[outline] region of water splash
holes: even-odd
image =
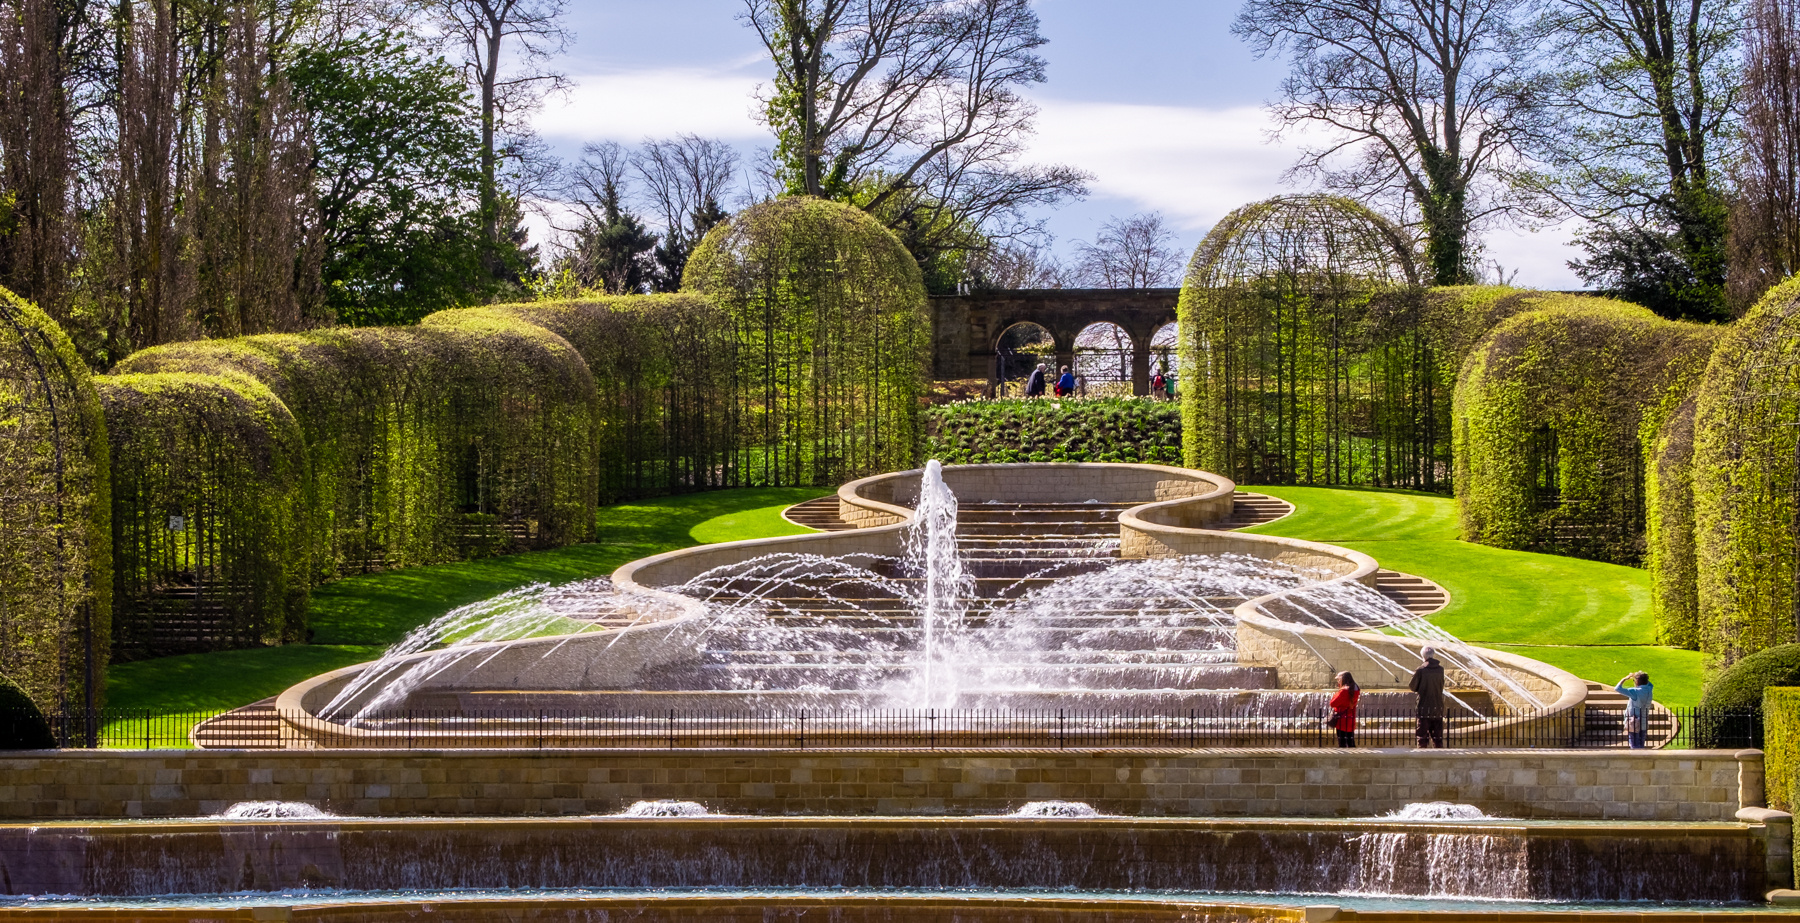
[[[647,818],[680,817],[703,817],[718,816],[709,811],[704,805],[696,802],[676,800],[654,800],[652,801],[638,801],[613,816]]]
[[[561,585],[533,584],[455,609],[417,629],[389,648],[377,662],[360,673],[318,713],[328,720],[347,718],[351,727],[404,703],[425,681],[471,657],[493,656],[489,642],[510,641],[548,635],[575,635],[614,629],[674,614],[663,601],[617,591],[608,578],[594,578]],[[432,656],[414,659],[416,655],[436,650]]]
[[[1435,802],[1409,804],[1382,817],[1386,819],[1420,821],[1450,821],[1491,819],[1477,806],[1439,801]]]
[[[1050,800],[1029,802],[1005,816],[1019,818],[1092,818],[1106,816],[1085,802]]]
[[[308,803],[276,801],[237,802],[221,812],[209,816],[219,819],[331,819],[337,816]]]
[[[907,562],[924,581],[913,599],[922,624],[919,658],[919,695],[927,706],[946,705],[955,700],[954,670],[941,662],[946,644],[963,627],[964,600],[974,595],[974,580],[964,567],[957,540],[957,499],[942,478],[942,464],[934,458],[923,469],[914,518],[906,533]]]

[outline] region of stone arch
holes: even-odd
[[[1024,383],[1038,363],[1055,364],[1063,351],[1064,339],[1045,325],[1026,320],[1009,324],[1001,330],[994,345],[993,374],[997,396],[1016,396],[1023,393]]]
[[[1075,373],[1082,382],[1086,394],[1096,396],[1123,396],[1131,393],[1132,365],[1136,344],[1142,337],[1135,337],[1125,327],[1111,321],[1102,320],[1087,324],[1078,331],[1073,340]]]

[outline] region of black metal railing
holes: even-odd
[[[471,712],[420,710],[386,712],[351,721],[252,709],[229,712],[171,713],[118,709],[49,715],[53,735],[65,747],[97,746],[116,749],[316,747],[426,749],[460,748],[803,749],[862,748],[949,749],[984,748],[1075,749],[1114,748],[1327,748],[1339,746],[1337,734],[1321,714],[1248,717],[1223,707],[1175,714],[1096,713],[1075,711],[1015,712],[931,710],[734,713],[671,710],[656,714],[614,714],[551,709]],[[1460,748],[1626,748],[1623,718],[1616,712],[1514,714],[1499,708],[1495,714],[1444,718],[1443,744]],[[1649,746],[1680,749],[1759,747],[1763,741],[1760,709],[1685,709],[1660,711],[1648,721]],[[1356,718],[1355,745],[1364,748],[1417,747],[1420,721],[1413,711],[1363,709]]]

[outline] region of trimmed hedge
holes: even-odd
[[[4,674],[0,674],[0,751],[55,749],[58,743],[52,728],[39,707],[20,687]]]
[[[918,265],[896,236],[858,208],[806,197],[788,197],[752,206],[708,234],[693,252],[685,269],[683,289],[710,295],[734,324],[736,351],[730,424],[739,437],[727,465],[726,482],[754,486],[829,485],[880,472],[911,467],[920,444],[919,408],[928,388],[931,319]]]
[[[1800,687],[1782,685],[1765,687],[1762,702],[1763,713],[1764,787],[1768,807],[1791,812],[1796,802],[1796,782],[1800,782]]]
[[[1705,689],[1699,704],[1700,709],[1753,709],[1763,706],[1765,691],[1771,687],[1800,686],[1800,644],[1785,644],[1749,654],[1714,676]],[[1749,737],[1752,746],[1764,747],[1763,726],[1754,726],[1742,719],[1715,719],[1698,722],[1694,729],[1694,746],[1701,748],[1717,748],[1728,745],[1740,745]]]
[[[1796,531],[1799,435],[1795,422],[1800,419],[1800,280],[1791,280],[1770,291],[1757,306],[1737,322],[1717,350],[1698,395],[1692,481],[1696,539],[1698,629],[1702,648],[1728,665],[1759,649],[1796,641]]]
[[[708,299],[694,294],[602,297],[584,300],[500,306],[490,309],[545,328],[570,343],[591,370],[601,437],[597,458],[599,502],[734,486],[732,458],[735,445],[733,392],[737,348],[731,319]]]
[[[1651,576],[1652,606],[1659,644],[1693,650],[1699,648],[1702,640],[1698,604],[1698,572],[1693,485],[1693,457],[1698,394],[1671,391],[1658,406],[1646,414],[1640,428],[1640,441],[1645,450],[1644,492],[1646,497],[1645,566]]]
[[[926,456],[950,464],[984,464],[1030,462],[1135,462],[1181,465],[1181,422],[1179,408],[1171,402],[1122,398],[1101,400],[1061,401],[1045,399],[965,402],[934,407],[926,413]]]
[[[1396,227],[1356,202],[1329,196],[1288,196],[1255,203],[1232,212],[1207,235],[1194,254],[1179,300],[1177,345],[1184,376],[1180,386],[1186,463],[1249,483],[1367,484],[1435,489],[1441,464],[1434,395],[1444,384],[1430,356],[1429,338],[1421,336],[1424,301],[1417,286],[1411,245]]]
[[[1503,320],[1467,358],[1455,391],[1455,482],[1465,539],[1501,547],[1554,553],[1634,565],[1643,558],[1646,509],[1643,426],[1666,401],[1675,405],[1697,383],[1720,332],[1718,328],[1662,320],[1644,308],[1606,299],[1548,294],[1533,309]]]
[[[89,372],[58,325],[39,309],[0,288],[0,672],[12,676],[32,701],[51,710],[96,706],[109,651],[111,538],[106,429]]]

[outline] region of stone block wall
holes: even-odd
[[[637,750],[633,751],[65,751],[0,757],[0,819],[202,816],[249,799],[301,801],[353,816],[594,814],[614,812],[640,799],[699,800],[716,811],[741,814],[920,815],[1001,813],[1036,800],[1082,800],[1107,813],[1131,816],[1375,816],[1415,802],[1444,801],[1473,804],[1500,817],[1735,821],[1741,808],[1763,807],[1761,751],[1411,751],[1259,750],[1219,751],[800,751]]]

